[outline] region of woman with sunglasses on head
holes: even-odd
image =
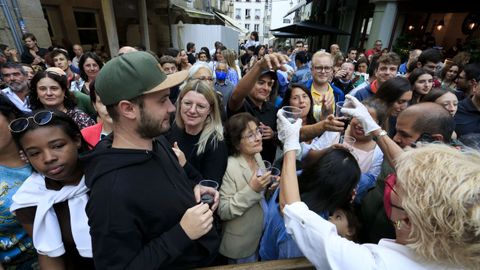
[[[9,128],[16,143],[25,154],[35,171],[24,183],[13,197],[14,202],[11,209],[16,215],[21,224],[33,239],[33,244],[37,250],[41,269],[94,269],[93,263],[88,221],[85,210],[88,199],[88,190],[85,185],[83,168],[78,159],[79,153],[87,150],[87,144],[83,139],[77,125],[69,116],[62,112],[47,110],[41,110],[28,117],[17,118],[10,123]]]
[[[391,183],[392,193],[385,195],[386,209],[387,213],[395,227],[396,239],[382,239],[377,245],[373,244],[358,245],[337,236],[335,228],[320,218],[301,201],[295,167],[295,153],[299,148],[298,139],[301,122],[291,123],[280,114],[278,128],[286,132],[284,143],[290,147],[284,149],[284,164],[280,183],[281,189],[280,204],[283,209],[287,231],[292,235],[304,254],[318,269],[477,269],[480,264],[480,249],[478,231],[480,220],[478,213],[480,208],[480,166],[480,154],[476,152],[462,152],[445,145],[434,144],[403,152],[386,134],[370,116],[366,107],[353,97],[346,95],[347,100],[353,103],[353,108],[342,108],[343,112],[359,119],[366,133],[377,137],[377,141],[384,152],[395,159],[389,161],[396,166],[396,183]]]
[[[189,80],[180,93],[176,105],[176,110],[175,121],[170,132],[167,137],[170,142],[174,147],[174,151],[181,150],[185,156],[185,160],[181,161],[183,167],[186,161],[188,161],[187,166],[191,166],[199,172],[203,179],[216,180],[220,185],[227,165],[228,154],[223,135],[223,128],[221,120],[220,108],[218,100],[212,87],[209,83],[201,80]]]
[[[262,194],[271,181],[271,172],[265,172],[265,166],[260,153],[262,149],[262,135],[259,121],[248,113],[240,113],[231,117],[226,124],[226,133],[228,145],[231,155],[228,159],[227,169],[223,178],[223,182],[220,188],[220,202],[218,210],[218,214],[224,222],[224,232],[219,251],[224,256],[228,258],[230,264],[254,262],[258,260],[258,249],[260,238],[263,232],[264,214],[261,204]]]
[[[0,191],[1,189],[0,198],[0,211],[1,215],[0,224],[0,269],[34,269],[37,262],[36,252],[33,246],[32,240],[28,235],[10,209],[12,202],[12,197],[25,180],[32,174],[32,169],[30,165],[25,163],[19,156],[18,148],[9,132],[8,125],[13,119],[24,116],[23,114],[9,99],[0,94]]]
[[[45,109],[62,111],[72,118],[78,126],[81,129],[95,124],[95,121],[90,118],[87,114],[76,107],[76,101],[72,92],[67,89],[67,77],[64,71],[58,68],[49,68],[45,71],[37,73],[31,81],[30,89],[31,89],[29,98],[31,109],[36,110]]]

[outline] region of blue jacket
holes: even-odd
[[[371,89],[371,84],[367,84],[363,89],[359,89],[354,95],[359,101],[362,101],[370,97],[374,96],[374,94]]]

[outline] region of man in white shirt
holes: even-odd
[[[24,112],[29,112],[31,111],[28,104],[28,99],[29,89],[26,71],[22,67],[22,66],[16,63],[6,63],[1,69],[2,79],[8,87],[0,91],[21,110]]]

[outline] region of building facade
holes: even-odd
[[[241,25],[250,32],[256,31],[259,35],[259,40],[260,44],[264,44],[268,42],[271,16],[269,10],[271,10],[271,1],[265,0],[234,0],[234,16],[233,18]],[[248,38],[248,34],[247,36],[244,38]]]
[[[215,13],[228,14],[233,14],[233,4],[227,1],[209,0],[68,0],[20,0],[14,1],[2,0],[3,3],[11,2],[2,11],[10,14],[11,20],[7,20],[7,16],[0,16],[0,43],[4,43],[21,49],[23,43],[16,42],[23,32],[30,32],[35,34],[41,47],[47,47],[54,45],[70,48],[74,44],[81,44],[85,50],[93,50],[102,51],[114,57],[120,47],[126,45],[136,46],[141,45],[161,55],[165,48],[173,46],[172,37],[172,25],[185,24],[218,25],[226,27],[227,21]],[[11,5],[18,1],[19,9]],[[19,22],[21,18],[24,24],[22,29]],[[236,27],[228,26],[240,32]]]

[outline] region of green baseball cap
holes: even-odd
[[[146,52],[139,51],[127,53],[114,58],[105,64],[97,76],[95,82],[95,89],[101,100],[104,105],[112,105],[124,100],[129,100],[138,96],[168,89],[185,81],[188,75],[188,71],[181,71],[167,76],[163,71],[160,65],[154,57]]]

